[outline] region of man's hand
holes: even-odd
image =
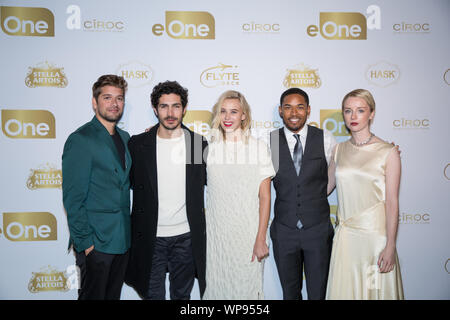
[[[92,245],[92,246],[85,250],[85,255],[88,256],[90,252],[94,249],[94,245]]]

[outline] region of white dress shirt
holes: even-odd
[[[323,128],[324,135],[323,133],[324,141],[324,151],[326,158],[328,166],[331,160],[332,152],[334,147],[337,143],[335,138],[333,134],[329,131]],[[284,132],[288,145],[291,157],[293,157],[294,148],[297,141],[294,136],[294,132],[291,131],[284,126]],[[306,140],[308,131],[308,127],[305,123],[304,127],[297,133],[300,135],[300,140],[302,144],[303,153],[306,146]]]

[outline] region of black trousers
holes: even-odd
[[[170,300],[189,300],[194,283],[195,277],[195,266],[192,249],[191,238],[191,234],[187,233],[181,235],[169,237],[157,237],[155,243],[150,278],[148,294],[142,298],[152,300],[166,300],[166,291],[165,287],[166,279],[166,273],[169,272],[170,290]]]
[[[270,232],[273,244],[274,257],[276,264],[283,292],[283,300],[302,300],[303,272],[303,268],[305,273],[308,300],[321,300],[325,299],[329,267],[334,230],[330,221],[326,221],[306,229],[291,228],[275,222],[271,224]]]
[[[81,285],[78,291],[78,300],[119,300],[128,262],[128,251],[124,254],[110,254],[99,252],[94,249],[86,256],[84,252],[76,252],[76,265],[80,268],[81,278]]]

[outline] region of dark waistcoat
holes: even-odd
[[[284,132],[284,128],[271,132],[271,142],[272,158],[274,166],[277,171],[276,175],[273,180],[276,196],[274,208],[274,222],[280,223],[295,229],[299,218],[304,228],[308,228],[322,222],[330,219],[330,211],[327,196],[328,170],[326,158],[324,151],[323,130],[308,125],[308,132],[306,142],[306,147],[303,154],[301,170],[298,176],[297,176]]]

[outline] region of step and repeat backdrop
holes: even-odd
[[[223,91],[231,89],[243,92],[251,106],[253,115],[252,132],[254,136],[266,139],[269,132],[283,126],[277,111],[280,94],[289,87],[300,87],[309,93],[311,108],[309,124],[332,131],[339,142],[349,138],[340,111],[342,97],[351,90],[364,87],[372,92],[377,104],[373,133],[400,146],[402,162],[399,223],[397,247],[401,266],[406,299],[450,299],[450,199],[449,103],[450,99],[450,0],[378,1],[373,0],[317,1],[258,0],[246,1],[121,1],[117,0],[75,1],[71,0],[49,1],[1,0],[0,60],[1,160],[0,198],[0,299],[77,299],[78,282],[74,254],[67,250],[69,235],[61,188],[61,157],[64,143],[69,134],[92,118],[91,86],[101,74],[123,75],[129,84],[124,115],[119,125],[131,134],[138,134],[157,122],[149,103],[152,87],[164,80],[176,80],[189,89],[189,104],[184,124],[204,136],[209,132],[212,106]],[[272,252],[265,262],[264,287],[266,299],[282,299],[282,294]],[[124,286],[121,299],[140,299],[132,288]],[[337,200],[334,192],[330,197],[331,217],[335,219]],[[200,299],[197,283],[192,294],[192,299]]]

